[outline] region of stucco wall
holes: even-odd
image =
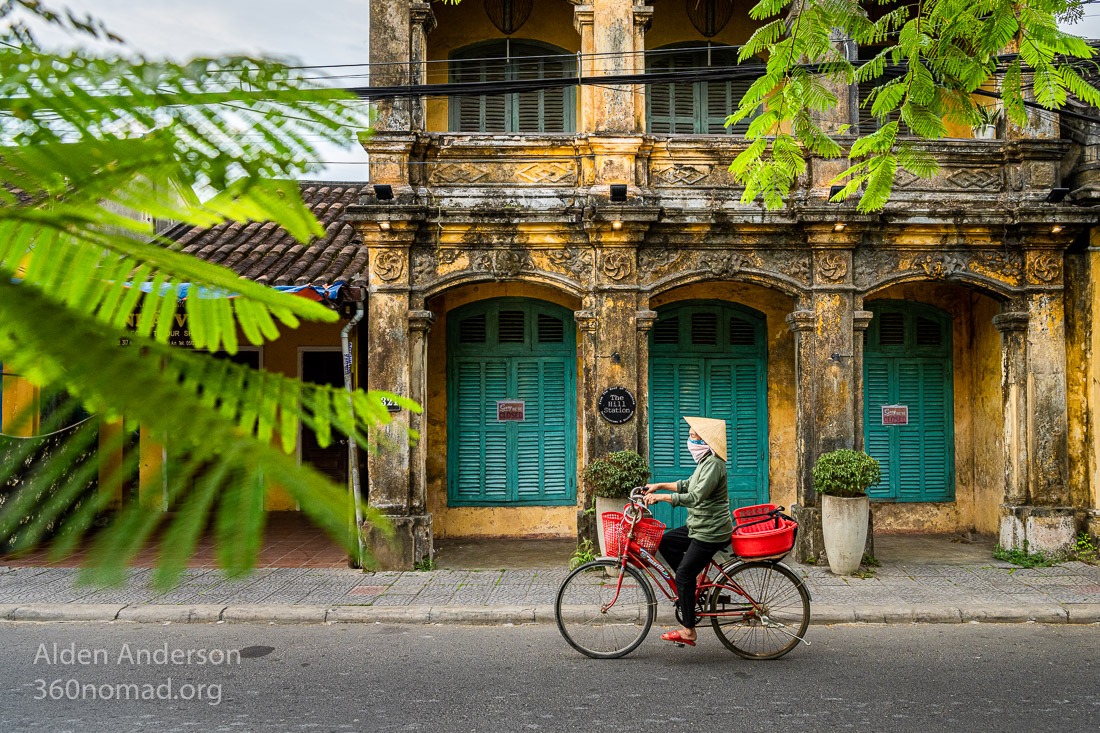
[[[936,283],[910,283],[884,289],[867,298],[865,304],[878,299],[913,300],[940,308],[952,315],[955,478],[955,502],[905,503],[877,502],[873,504],[875,532],[955,532],[972,530],[984,533],[995,533],[999,525],[999,508],[1004,493],[1003,412],[1001,389],[1001,352],[1000,337],[991,320],[1000,310],[1000,304],[988,297],[962,287]]]

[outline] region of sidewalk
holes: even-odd
[[[352,569],[298,568],[261,568],[245,579],[229,580],[217,569],[197,568],[186,570],[178,587],[162,594],[150,587],[150,569],[134,569],[124,587],[101,589],[76,585],[77,568],[0,567],[0,620],[19,621],[263,622],[286,623],[396,622],[409,623],[552,623],[555,592],[569,570],[560,566],[486,570],[442,569],[426,572],[363,573]],[[824,568],[787,562],[805,578],[812,596],[812,623],[995,622],[1100,623],[1100,568],[1076,561],[1049,568],[1022,569],[981,554],[948,563],[884,561],[869,578],[837,577]],[[672,623],[672,606],[659,595],[659,623]]]

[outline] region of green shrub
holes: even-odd
[[[611,453],[605,458],[592,461],[583,472],[584,485],[594,496],[617,499],[627,497],[632,488],[645,484],[650,476],[649,464],[636,452],[631,450],[626,450]]]
[[[866,495],[866,489],[880,480],[881,475],[878,461],[865,452],[846,449],[839,449],[820,455],[812,470],[813,487],[818,493],[841,497],[860,497]]]

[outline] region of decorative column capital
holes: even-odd
[[[592,4],[584,4],[571,0],[575,4],[574,13],[574,28],[583,37],[586,31],[585,26],[587,26],[587,30],[590,34],[594,19],[594,10]]]
[[[871,311],[860,310],[853,312],[853,327],[855,331],[860,332],[866,331],[870,325],[874,315]]]
[[[415,27],[419,27],[424,34],[428,34],[437,27],[437,22],[430,3],[426,2],[414,2],[410,4],[409,16],[411,24]]]
[[[635,315],[637,331],[645,333],[651,331],[658,316],[657,312],[652,310],[638,310]]]
[[[995,328],[1001,333],[1027,331],[1030,319],[1029,313],[1024,312],[1005,312],[994,316],[992,320]]]
[[[425,335],[431,328],[434,323],[436,317],[433,312],[426,310],[411,310],[408,314],[408,319],[410,331]]]
[[[597,315],[595,311],[589,310],[584,310],[574,312],[575,321],[581,330],[590,333],[595,332],[597,327]]]
[[[814,328],[815,320],[815,313],[810,310],[800,310],[787,314],[786,319],[789,330],[796,333],[810,331]]]

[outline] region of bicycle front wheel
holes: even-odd
[[[791,651],[804,636],[809,620],[809,594],[802,580],[787,567],[768,561],[746,562],[735,561],[722,566],[723,573],[714,580],[719,584],[710,593],[710,612],[718,614],[712,618],[713,628],[724,645],[743,658],[755,660],[776,659]]]
[[[656,603],[652,588],[642,573],[632,567],[623,568],[620,584],[620,566],[617,560],[606,558],[589,562],[577,568],[564,580],[557,593],[555,612],[558,628],[566,642],[579,652],[593,658],[615,658],[623,656],[634,650],[643,640],[649,631],[656,615]]]

